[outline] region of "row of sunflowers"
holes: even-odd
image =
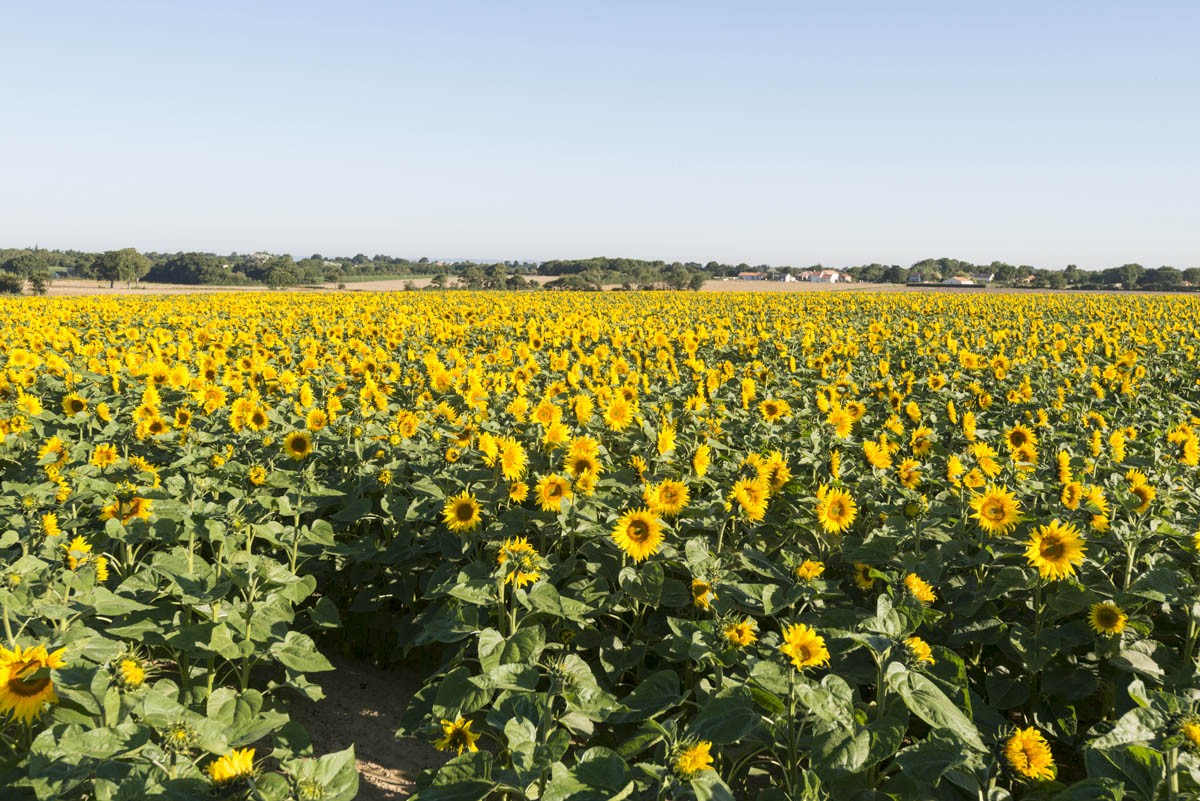
[[[358,792],[353,750],[320,755],[288,711],[300,697],[319,702],[339,680],[325,654],[337,650],[421,670],[423,682],[398,730],[442,749],[448,761],[418,779],[419,801],[641,799],[1183,799],[1200,793],[1200,698],[1196,672],[1200,553],[1200,376],[1195,363],[1200,304],[1188,297],[871,293],[542,295],[435,293],[0,300],[0,782],[8,799],[244,798],[339,801]]]

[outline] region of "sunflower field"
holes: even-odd
[[[1200,795],[1200,686],[1196,676],[1200,563],[1200,302],[1189,297],[900,293],[487,293],[444,292],[0,299],[0,798],[8,799],[203,799],[347,801],[358,792],[353,749],[319,756],[288,710],[299,697],[318,701],[340,681],[323,651],[421,669],[424,683],[397,728],[444,751],[446,764],[419,777],[417,801],[661,799],[963,799],[1185,799]]]

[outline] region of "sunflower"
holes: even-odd
[[[1130,492],[1139,500],[1139,505],[1132,510],[1137,514],[1145,513],[1156,496],[1156,489],[1148,484],[1143,483],[1131,487]]]
[[[699,579],[693,579],[691,588],[694,605],[704,610],[709,610],[712,601],[717,599],[717,595],[712,584],[706,581]]]
[[[308,431],[293,431],[285,436],[283,443],[283,450],[289,457],[295,460],[302,460],[312,453],[313,449],[311,436]]]
[[[460,493],[447,499],[443,507],[443,521],[452,532],[459,533],[470,532],[478,526],[481,520],[480,512],[481,508],[475,496],[465,490]]]
[[[527,455],[522,445],[515,440],[504,438],[499,441],[499,451],[498,458],[503,476],[506,480],[513,481],[521,478],[525,473],[527,462]]]
[[[537,483],[535,491],[540,508],[544,511],[557,512],[561,510],[563,502],[571,499],[573,495],[570,482],[562,476],[551,474],[542,477]]]
[[[1180,728],[1180,732],[1185,738],[1188,744],[1194,749],[1200,749],[1200,721],[1193,719],[1183,723]]]
[[[148,671],[148,665],[133,653],[125,653],[112,662],[111,666],[114,679],[122,689],[129,691],[138,689],[144,684]]]
[[[844,407],[840,405],[834,405],[828,414],[826,422],[833,427],[835,436],[843,439],[849,437],[852,431],[854,420],[853,415]]]
[[[897,471],[900,482],[908,489],[916,489],[921,483],[920,465],[915,459],[904,459],[897,468]]]
[[[855,584],[862,590],[869,591],[873,589],[875,584],[875,578],[871,575],[872,569],[870,565],[859,562],[853,564]]]
[[[923,580],[916,573],[909,573],[904,580],[904,585],[912,595],[915,598],[923,604],[928,604],[936,601],[936,594],[931,584]]]
[[[1049,524],[1038,527],[1029,540],[1025,555],[1030,565],[1038,569],[1041,579],[1058,580],[1074,575],[1074,567],[1084,561],[1084,543],[1078,531],[1072,524],[1062,524],[1056,519]]]
[[[262,466],[256,465],[251,467],[247,474],[247,478],[252,485],[256,486],[261,486],[265,483],[267,476],[267,470]]]
[[[1005,440],[1009,448],[1014,451],[1022,448],[1026,446],[1037,446],[1037,439],[1036,435],[1031,428],[1019,423],[1005,433]]]
[[[856,518],[857,510],[855,503],[849,493],[840,488],[830,489],[823,484],[818,490],[815,512],[818,520],[826,532],[837,534],[846,530]]]
[[[11,651],[0,644],[0,714],[29,724],[43,712],[46,704],[56,702],[57,698],[49,670],[62,668],[66,664],[63,656],[65,648],[49,653],[44,643],[24,650],[19,644]]]
[[[1016,525],[1020,510],[1020,505],[1014,494],[1004,488],[988,485],[985,491],[972,497],[970,504],[975,513],[971,516],[977,519],[979,527],[991,535],[1003,535],[1009,533]]]
[[[799,670],[828,663],[831,658],[823,637],[817,634],[815,630],[801,623],[788,626],[783,631],[783,643],[779,648],[790,660],[795,667]]]
[[[692,463],[693,470],[697,476],[702,477],[705,475],[711,463],[711,447],[706,443],[702,443],[697,446],[693,454]]]
[[[911,636],[904,640],[905,648],[912,662],[916,664],[925,663],[932,665],[935,661],[930,647],[927,642],[919,637]]]
[[[523,503],[529,495],[529,485],[523,481],[518,481],[509,485],[508,490],[508,498],[514,503]]]
[[[1054,779],[1056,775],[1056,768],[1049,745],[1041,733],[1034,727],[1019,729],[1005,742],[1004,755],[1011,768],[1021,776],[1033,779]]]
[[[1089,612],[1089,624],[1095,633],[1110,636],[1119,634],[1124,630],[1128,617],[1126,613],[1112,601],[1104,601],[1091,605]]]
[[[738,648],[745,647],[755,642],[757,638],[755,630],[756,624],[752,618],[746,618],[739,622],[731,622],[723,628],[722,633],[728,642]]]
[[[324,409],[316,408],[307,412],[305,419],[305,425],[306,429],[312,432],[316,432],[325,428],[329,423],[329,415]]]
[[[64,413],[68,416],[74,416],[87,410],[87,402],[80,394],[72,392],[62,400],[62,406]]]
[[[646,487],[643,493],[643,498],[649,507],[654,513],[667,517],[673,517],[679,514],[686,506],[690,499],[690,494],[686,485],[676,480],[667,479],[658,484]]]
[[[805,560],[795,568],[795,573],[798,579],[804,581],[812,581],[818,578],[824,573],[825,566],[821,561]]]
[[[630,403],[622,395],[616,395],[604,410],[604,420],[606,425],[610,430],[621,431],[627,428],[633,422],[634,410]]]
[[[791,414],[790,404],[784,400],[771,398],[763,401],[759,406],[759,410],[764,420],[769,423],[773,423]]]
[[[465,750],[472,752],[479,751],[476,743],[480,735],[471,731],[472,722],[459,716],[453,721],[442,719],[441,724],[443,731],[443,737],[434,743],[434,747],[440,751],[456,750],[459,756]]]
[[[730,495],[731,500],[736,500],[743,513],[752,521],[756,522],[762,520],[766,511],[770,492],[769,485],[765,480],[760,478],[751,479],[745,478],[735,482]]]
[[[53,512],[48,512],[41,517],[40,526],[42,534],[47,537],[53,537],[58,536],[61,532],[57,514]]]
[[[518,588],[536,581],[540,576],[540,557],[536,550],[525,537],[508,538],[502,545],[497,556],[497,563],[502,566],[512,560],[513,568],[505,577],[505,582],[515,584]]]
[[[1060,502],[1069,510],[1077,510],[1084,496],[1084,490],[1083,486],[1080,482],[1072,481],[1064,485],[1060,495]]]
[[[661,521],[647,509],[638,509],[626,512],[615,525],[611,535],[614,541],[624,553],[639,563],[658,551],[664,539]]]
[[[710,741],[702,740],[684,748],[679,752],[674,761],[675,771],[684,778],[689,778],[705,770],[713,770],[713,761],[710,751],[712,745]]]
[[[228,785],[240,780],[251,777],[255,771],[253,762],[255,754],[255,748],[234,749],[210,763],[206,766],[205,770],[212,782],[219,786]]]
[[[77,536],[68,544],[64,544],[62,547],[66,555],[68,566],[73,572],[91,559],[92,545],[82,536]]]
[[[114,445],[102,443],[95,446],[90,458],[90,464],[102,470],[110,466],[116,462],[118,458],[118,453]]]

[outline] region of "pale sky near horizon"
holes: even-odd
[[[604,255],[653,259],[840,266],[941,257],[1096,269],[1128,262],[1200,267],[1197,187],[1200,176],[1200,4],[1192,2],[857,2],[392,2],[19,3],[0,1],[0,247],[284,252],[536,260]]]

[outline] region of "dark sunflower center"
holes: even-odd
[[[561,485],[555,483],[547,485],[546,492],[546,497],[550,499],[557,499],[562,497],[563,491]]]
[[[474,515],[474,508],[471,504],[463,502],[457,505],[454,511],[456,519],[463,522],[471,520]]]
[[[1056,560],[1062,558],[1065,550],[1064,544],[1060,541],[1056,539],[1044,540],[1041,546],[1041,554],[1043,558],[1050,560]]]
[[[835,520],[840,519],[845,515],[845,509],[842,501],[839,499],[832,502],[829,507],[829,517],[835,519]]]
[[[26,661],[12,668],[7,686],[8,690],[15,695],[22,697],[34,697],[40,694],[50,685],[51,681],[49,677],[38,678],[28,682],[22,677],[34,674],[40,667],[39,663],[32,661]]]
[[[984,505],[984,515],[991,520],[997,522],[1002,521],[1005,517],[1005,511],[1001,502],[993,500]]]
[[[636,519],[631,521],[627,528],[627,535],[631,540],[640,544],[645,542],[649,539],[650,533],[650,527],[646,522],[640,519]]]
[[[1115,610],[1107,607],[1103,607],[1097,611],[1097,621],[1103,628],[1110,628],[1116,625],[1119,619]]]

